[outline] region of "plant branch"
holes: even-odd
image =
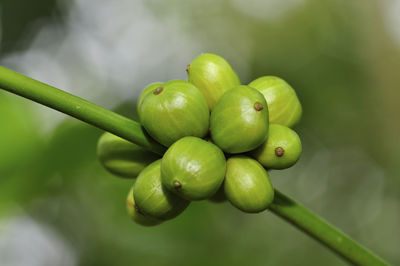
[[[59,111],[104,130],[126,139],[158,154],[163,154],[166,148],[162,146],[150,138],[139,123],[73,95],[0,66],[0,88],[10,92],[21,96]],[[273,202],[270,207],[271,211],[318,241],[351,263],[359,265],[389,265],[389,264],[355,241],[307,209],[277,190],[275,190],[275,197]]]
[[[358,243],[342,232],[294,200],[275,189],[275,198],[269,209],[274,213],[315,239],[324,245],[349,262],[356,265],[390,265],[384,261],[365,247]]]
[[[109,132],[119,136],[141,146],[158,154],[162,155],[166,148],[155,141],[146,133],[139,123],[95,104],[51,86],[25,76],[1,66],[0,67],[0,88],[26,98],[54,109]]]

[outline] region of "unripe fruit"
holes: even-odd
[[[302,147],[300,139],[296,132],[289,128],[288,127],[276,124],[270,124],[269,132],[269,136],[266,142],[250,153],[255,159],[259,161],[262,165],[268,169],[282,169],[289,168],[297,162],[301,155],[302,151]]]
[[[189,202],[168,191],[161,183],[161,174],[160,169],[161,163],[161,159],[160,159],[147,166],[139,175],[136,181],[134,188],[135,193],[134,198],[137,208],[139,212],[157,219],[165,220],[174,218],[182,212],[188,206]]]
[[[203,94],[207,101],[210,110],[212,110],[214,106],[221,96],[228,90],[241,84],[237,75],[225,59],[215,54],[206,53],[200,55],[193,60],[187,67],[188,81],[195,85]]]
[[[141,93],[137,103],[137,110],[138,114],[140,114],[140,110],[143,100],[148,93],[152,92],[159,87],[160,87],[164,84],[160,82],[150,83],[147,87],[145,87]]]
[[[135,204],[134,197],[134,186],[132,186],[128,194],[126,201],[127,211],[132,220],[138,224],[145,226],[153,226],[162,223],[162,221],[149,216],[146,216],[138,212],[138,210]]]
[[[183,137],[188,136],[204,137],[208,133],[209,119],[209,111],[206,101],[200,91],[192,84],[186,81],[174,80],[165,83],[146,95],[143,99],[139,113],[141,123],[149,134],[156,140],[163,145],[168,147],[177,140]]]
[[[186,137],[179,140],[171,146],[163,156],[161,168],[162,182],[169,190],[188,200],[200,200],[208,198],[215,194],[218,189],[221,185],[223,181],[226,169],[226,162],[224,154],[216,145],[196,137]]]
[[[152,162],[160,158],[158,155],[146,150],[135,144],[110,133],[106,132],[98,139],[97,150],[98,158],[103,167],[111,173],[119,177],[132,178],[136,178],[145,167]]]
[[[219,146],[223,151],[230,153],[240,153],[249,151],[254,149],[260,145],[266,140],[268,131],[268,109],[267,104],[262,94],[258,91],[248,86],[238,86],[226,92],[217,103],[211,113],[210,124],[211,137],[215,144]]]
[[[267,208],[273,200],[274,196],[274,191],[267,172],[256,160],[245,156],[233,156],[227,160],[227,170],[224,183],[225,194],[228,200],[236,207],[244,212],[253,213],[261,212]]]
[[[268,104],[269,114],[269,119],[270,123],[275,123],[287,126],[288,127],[293,127],[300,121],[302,113],[302,107],[296,93],[292,87],[286,82],[278,77],[272,76],[264,76],[253,81],[248,85],[260,91],[264,96]]]

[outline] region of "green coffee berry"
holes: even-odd
[[[248,85],[260,91],[264,96],[268,104],[269,114],[269,119],[270,123],[275,123],[291,127],[295,126],[299,122],[301,118],[302,112],[302,107],[296,93],[292,87],[286,82],[278,77],[272,76],[264,76],[253,81]]]
[[[150,163],[160,158],[158,155],[146,150],[135,144],[110,133],[106,132],[98,139],[97,150],[98,158],[103,167],[111,173],[119,177],[132,178],[136,178],[141,171]]]
[[[269,136],[266,142],[250,153],[255,159],[259,161],[262,165],[268,169],[282,169],[289,168],[297,162],[301,155],[302,151],[302,147],[300,139],[296,132],[289,128],[288,127],[276,124],[270,124],[269,132]]]
[[[225,195],[232,205],[245,212],[252,213],[260,212],[266,209],[271,203],[274,197],[274,191],[267,172],[256,160],[245,156],[233,156],[227,160],[227,170],[224,183],[224,187]]]
[[[163,156],[161,168],[162,182],[169,190],[188,200],[200,200],[208,198],[215,194],[218,189],[221,185],[223,181],[226,169],[226,161],[223,152],[215,145],[202,139],[194,137],[186,137],[179,140],[171,146]]]
[[[212,110],[214,106],[221,96],[228,90],[241,84],[237,75],[225,59],[215,54],[206,53],[198,56],[187,66],[188,81],[195,85],[203,94],[207,101],[210,110]]]
[[[138,224],[145,226],[153,226],[162,223],[162,221],[149,216],[146,216],[139,212],[138,211],[136,204],[135,206],[134,195],[134,186],[132,186],[128,194],[126,201],[127,211],[132,220]]]
[[[171,219],[177,216],[186,209],[189,204],[189,202],[168,191],[162,184],[161,179],[161,174],[160,170],[161,164],[161,158],[148,166],[139,174],[134,187],[135,192],[134,197],[138,212],[158,219],[165,220]]]
[[[204,137],[207,134],[209,125],[209,112],[207,104],[201,92],[192,84],[186,81],[174,80],[165,83],[160,87],[158,87],[144,97],[141,106],[139,115],[141,123],[148,133],[156,140],[163,145],[168,147],[177,140],[183,137],[188,136]]]
[[[137,110],[138,114],[140,114],[140,110],[143,100],[147,94],[152,92],[159,87],[160,87],[164,84],[160,82],[150,83],[147,87],[145,87],[141,93],[137,103]]]
[[[240,153],[249,151],[254,149],[260,145],[266,140],[268,131],[268,107],[263,95],[257,90],[247,86],[242,85],[234,88],[226,92],[217,103],[211,113],[210,124],[211,135],[213,142],[226,152],[231,153]]]

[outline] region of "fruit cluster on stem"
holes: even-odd
[[[138,123],[78,97],[0,66],[0,88],[11,93],[21,96],[59,111],[76,118],[82,121],[114,134],[157,154],[161,155],[167,149],[150,138]],[[389,264],[369,250],[326,222],[310,211],[282,193],[275,189],[274,199],[269,209],[274,213],[317,240],[349,262],[358,265],[389,265]],[[139,209],[136,207],[133,196],[134,190],[131,190],[127,199],[129,211],[135,215]],[[215,201],[221,200],[217,197],[221,194],[219,189],[212,199]],[[158,219],[149,223],[146,216],[145,224],[150,225],[154,223],[159,223]]]
[[[301,144],[299,136],[289,127],[299,122],[301,115],[301,105],[294,90],[282,79],[271,76],[262,77],[246,85],[242,85],[238,76],[226,60],[216,54],[200,54],[187,67],[188,81],[178,80],[150,83],[141,93],[137,105],[140,121],[148,134],[168,149],[162,158],[158,174],[161,181],[159,185],[165,188],[165,198],[172,192],[184,201],[192,201],[218,198],[217,203],[227,200],[235,207],[245,212],[256,213],[266,210],[274,199],[274,190],[267,169],[285,169],[295,164],[301,155]],[[148,176],[148,186],[134,185],[134,196],[137,209],[150,218],[161,219],[160,215],[150,211],[135,194],[153,195],[154,180]],[[140,184],[145,183],[144,174],[139,173]],[[107,170],[107,162],[100,160]],[[148,192],[141,192],[145,188]],[[145,167],[143,173],[147,172]]]

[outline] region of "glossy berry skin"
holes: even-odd
[[[241,84],[239,78],[227,61],[223,58],[217,55],[209,53],[204,53],[195,58],[187,67],[188,81],[195,85],[203,94],[207,101],[210,110],[212,110],[219,98],[228,90]]]
[[[267,209],[272,202],[274,197],[274,191],[267,172],[257,161],[249,157],[237,155],[239,156],[234,156],[228,159],[227,164],[227,169],[224,186],[225,195],[232,205],[245,212],[250,213],[257,213]]]
[[[97,155],[100,162],[105,169],[114,175],[126,178],[136,178],[143,169],[152,162],[160,158],[158,155],[146,150],[135,144],[110,133],[106,132],[98,139],[97,150]]]
[[[274,123],[284,125],[288,127],[294,127],[300,121],[302,114],[302,107],[295,91],[289,84],[282,79],[274,76],[264,76],[253,81],[248,85],[260,91],[264,96],[268,104],[269,114],[269,119],[270,123]]]
[[[186,137],[179,140],[171,146],[163,156],[161,170],[163,184],[171,191],[183,198],[190,200],[202,200],[210,197],[216,193],[223,181],[226,169],[226,161],[223,152],[215,145],[210,142],[194,137]]]
[[[134,198],[138,211],[143,214],[162,220],[166,220],[174,218],[184,211],[189,204],[189,202],[168,191],[161,183],[161,173],[160,169],[161,165],[161,159],[160,159],[147,166],[139,175],[136,181],[134,188],[135,193]]]
[[[141,93],[139,98],[137,102],[137,111],[139,115],[140,113],[139,109],[140,110],[143,100],[147,94],[152,92],[159,87],[160,87],[164,84],[161,82],[154,82],[145,87]]]
[[[128,214],[134,222],[143,226],[154,226],[159,224],[163,222],[162,221],[149,216],[146,216],[138,212],[138,210],[135,204],[134,197],[134,186],[132,186],[127,196],[126,202],[127,210]]]
[[[189,136],[203,137],[207,134],[209,125],[209,111],[206,101],[200,91],[192,84],[186,81],[178,80],[174,80],[165,83],[146,95],[143,100],[140,108],[139,113],[141,123],[148,133],[156,140],[163,145],[167,147],[182,137]]]
[[[262,94],[258,91],[248,86],[238,86],[228,91],[223,95],[215,106],[211,114],[210,121],[210,129],[213,142],[217,145],[224,151],[228,153],[243,153],[254,149],[263,143],[267,137],[269,124],[268,117],[268,109],[267,104]]]
[[[252,157],[253,157],[268,169],[283,169],[288,168],[292,166],[297,162],[301,155],[302,151],[302,145],[299,137],[296,132],[289,128],[278,124],[270,124],[269,132],[269,136],[266,142],[265,142],[259,147],[250,153]]]

